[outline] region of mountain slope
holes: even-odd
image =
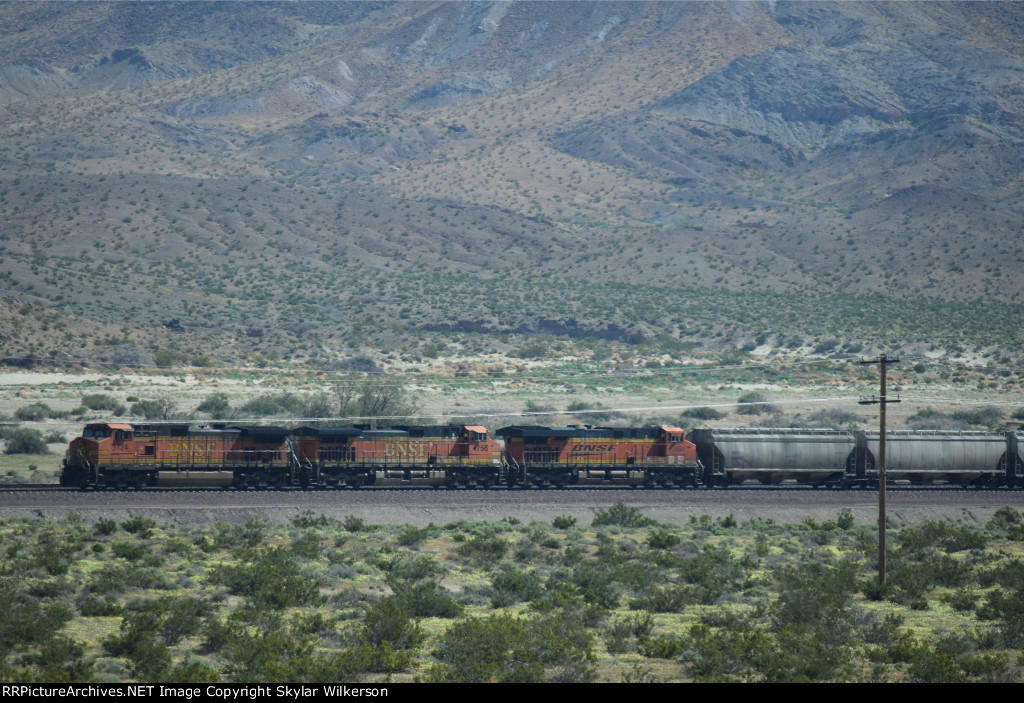
[[[0,39],[0,282],[5,300],[0,357],[52,356],[96,362],[133,348],[142,355],[170,347],[188,358],[239,360],[262,354],[323,361],[364,353],[414,356],[424,341],[441,337],[474,348],[515,349],[524,335],[638,345],[651,354],[761,337],[792,346],[829,336],[858,343],[964,345],[1017,354],[1022,342],[1024,48],[1014,28],[1024,27],[1024,9],[1014,3],[414,3],[0,3],[3,25],[17,29]]]

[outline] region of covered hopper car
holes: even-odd
[[[708,485],[732,485],[747,482],[770,484],[790,482],[839,487],[876,485],[878,480],[879,431],[757,428],[696,429],[692,435],[703,470],[703,484]],[[1019,487],[1024,469],[1021,447],[1024,431],[964,431],[894,430],[886,433],[886,464],[888,480],[922,484],[947,484],[984,487]]]

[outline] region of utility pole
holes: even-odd
[[[887,546],[886,523],[886,404],[891,403],[900,403],[899,397],[891,400],[887,398],[886,386],[887,374],[887,365],[900,362],[898,358],[888,358],[886,354],[882,354],[878,359],[862,361],[861,365],[874,364],[880,364],[880,394],[875,398],[861,398],[859,404],[880,404],[879,454],[877,458],[877,464],[879,480],[878,514],[879,534],[878,579],[880,584],[884,584],[886,580],[886,556]]]

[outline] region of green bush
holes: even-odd
[[[543,682],[548,666],[553,669],[550,680],[592,680],[592,636],[580,622],[570,617],[558,615],[531,619],[517,618],[502,613],[485,618],[470,618],[457,622],[442,635],[433,654],[441,662],[428,671],[428,680],[455,682]]]
[[[402,650],[415,649],[426,636],[413,618],[413,612],[397,596],[388,596],[369,606],[363,623],[361,640],[375,648],[387,644]]]
[[[21,421],[30,422],[34,422],[41,421],[53,416],[54,411],[47,405],[43,403],[35,403],[18,408],[15,412],[15,418]]]
[[[231,411],[230,405],[227,394],[221,392],[208,395],[196,409],[198,412],[207,413],[214,419],[221,419],[230,417]]]
[[[599,507],[592,522],[593,527],[614,525],[624,527],[645,527],[658,524],[656,521],[643,515],[639,509],[625,505],[621,501],[606,509]]]
[[[39,430],[28,428],[19,428],[12,431],[8,437],[5,450],[5,454],[19,454],[44,455],[49,453],[45,439]]]
[[[147,420],[155,420],[164,421],[172,419],[177,405],[175,401],[168,397],[162,397],[157,399],[147,400],[141,400],[135,403],[131,406],[130,413],[135,416],[139,416],[143,417]]]
[[[657,529],[652,531],[647,540],[648,545],[653,549],[670,549],[677,546],[681,543],[681,537],[662,529]]]
[[[727,413],[722,412],[710,407],[697,407],[688,409],[684,412],[683,417],[698,420],[718,420],[726,417]]]
[[[504,608],[525,601],[531,601],[540,596],[542,592],[541,579],[535,571],[526,571],[513,567],[494,574],[491,579],[492,587],[491,601],[494,608]]]
[[[89,394],[82,397],[81,402],[81,406],[89,410],[98,411],[107,411],[116,416],[122,416],[126,411],[126,407],[113,397],[105,394]]]
[[[231,593],[247,597],[255,610],[272,609],[278,610],[317,603],[320,599],[319,582],[301,574],[297,565],[288,551],[279,547],[255,554],[250,562],[234,565],[224,565],[215,569],[211,576],[212,583],[226,586]]]

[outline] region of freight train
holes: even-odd
[[[636,428],[511,426],[498,429],[493,440],[486,427],[476,425],[299,427],[235,426],[220,425],[91,423],[70,444],[63,462],[60,485],[84,488],[198,487],[263,488],[339,488],[425,486],[460,488],[510,487],[537,488],[577,485],[679,488],[788,483],[832,487],[869,487],[877,484],[878,431],[756,428],[695,429],[688,438],[681,428],[669,426]],[[1024,431],[900,431],[886,433],[888,480],[920,484],[986,487],[1019,487],[1024,481]]]

